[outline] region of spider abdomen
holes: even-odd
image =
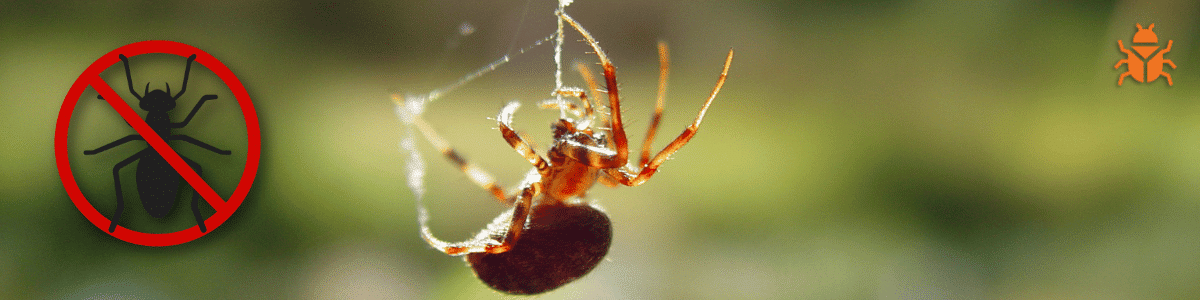
[[[467,261],[481,280],[496,290],[512,294],[537,294],[556,288],[585,275],[597,265],[606,254],[611,243],[611,222],[603,212],[589,205],[545,204],[534,207],[528,225],[513,248],[501,254],[473,253],[466,256]]]

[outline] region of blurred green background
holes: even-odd
[[[672,50],[671,85],[659,148],[692,118],[712,87],[727,49],[737,50],[727,81],[696,138],[673,157],[648,184],[634,188],[595,187],[589,196],[606,208],[614,223],[614,244],[605,261],[586,277],[547,294],[543,298],[637,299],[654,298],[1101,299],[1196,298],[1200,290],[1200,106],[1197,100],[1200,1],[627,1],[578,1],[567,11],[592,32],[617,65],[632,141],[639,147],[656,89],[656,40],[668,41]],[[0,298],[461,298],[500,297],[477,280],[461,260],[430,249],[420,238],[399,141],[405,135],[388,95],[429,92],[553,32],[551,1],[392,1],[307,3],[290,1],[90,1],[56,2],[0,1],[0,154]],[[263,153],[257,180],[240,211],[209,235],[184,245],[160,248],[137,246],[115,239],[85,220],[67,197],[55,167],[52,144],[58,109],[75,78],[96,58],[122,45],[152,39],[179,41],[205,50],[229,66],[247,87],[261,119]],[[430,105],[426,116],[463,153],[509,185],[517,183],[529,166],[502,141],[492,119],[506,101],[522,101],[515,123],[545,149],[555,112],[535,108],[553,87],[551,47],[542,45]],[[201,94],[219,93],[182,132],[236,153],[227,157],[186,146],[176,147],[205,166],[206,178],[223,197],[231,193],[245,158],[244,129],[232,95],[203,68],[193,68],[193,81],[173,118],[180,121]],[[133,132],[89,90],[76,111],[70,147],[81,187],[106,216],[112,208],[110,167],[145,144],[134,143],[93,157],[78,154]],[[450,241],[468,238],[503,209],[423,143],[433,232]],[[1130,41],[1137,23],[1154,24],[1161,45],[1172,39],[1173,82],[1117,84],[1118,40]],[[135,87],[180,81],[183,58],[147,55],[133,58]],[[135,198],[129,198],[123,225],[167,232],[191,225],[190,210],[182,203],[163,221],[147,217]],[[565,62],[596,62],[571,32]],[[124,91],[123,67],[115,66],[104,75],[119,93]],[[566,73],[568,85],[581,86],[578,74]],[[458,32],[463,22],[475,27],[469,36]]]

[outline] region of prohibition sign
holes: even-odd
[[[71,87],[60,110],[55,131],[55,153],[58,170],[66,190],[73,203],[88,220],[104,232],[124,241],[145,246],[172,246],[192,241],[214,230],[226,221],[243,202],[255,177],[260,159],[261,137],[257,116],[250,98],[243,85],[225,65],[204,51],[186,44],[171,41],[153,40],[125,45],[106,54],[89,66],[77,79]],[[174,233],[144,233],[119,226],[110,234],[107,229],[111,221],[100,213],[83,195],[71,171],[68,147],[68,131],[73,112],[79,99],[88,86],[93,87],[142,138],[178,172],[181,176],[216,212],[203,222],[209,232],[201,232],[198,225]],[[185,57],[196,55],[195,61],[212,71],[228,86],[241,108],[247,131],[247,161],[241,178],[230,199],[223,199],[192,169],[183,160],[105,81],[100,78],[99,74],[119,61],[118,55],[123,54],[130,57],[149,53],[166,53]]]

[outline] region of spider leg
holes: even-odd
[[[547,162],[539,155],[533,151],[532,147],[511,128],[511,122],[516,110],[520,106],[519,102],[513,101],[506,105],[497,116],[498,125],[504,139],[521,155],[536,168],[539,174],[544,175],[548,174],[549,166]]]
[[[513,210],[512,217],[501,245],[485,247],[486,252],[495,254],[505,252],[513,247],[523,232],[531,210],[532,204],[532,199],[540,193],[541,187],[541,183],[533,183],[524,189]]]
[[[642,184],[647,180],[656,172],[658,167],[672,154],[678,150],[690,140],[696,133],[708,108],[719,92],[725,81],[733,55],[733,51],[731,50],[728,54],[722,71],[709,97],[702,107],[693,123],[686,127],[683,132],[655,156],[637,173],[636,177],[631,178],[629,174],[617,169],[607,169],[606,172],[617,180],[622,184],[629,186],[636,186]]]
[[[608,187],[616,187],[620,185],[620,181],[619,181],[607,173],[600,173],[598,177],[598,181],[602,184]]]
[[[556,95],[578,98],[583,105],[582,108],[569,101],[558,99],[552,99],[541,102],[539,106],[544,109],[551,109],[553,108],[570,111],[574,115],[590,121],[594,119],[595,111],[586,94],[582,90],[573,88],[566,88],[555,91]],[[579,122],[582,124],[587,122]]]
[[[541,183],[532,183],[523,189],[517,200],[513,209],[500,215],[482,231],[470,240],[456,243],[449,243],[440,240],[433,236],[431,231],[428,227],[422,226],[422,236],[429,245],[449,255],[457,256],[472,253],[503,253],[511,249],[516,243],[523,232],[531,210],[533,198],[540,194],[541,188]]]
[[[543,151],[545,149],[539,149],[539,146],[535,139],[526,132],[522,131],[517,131],[518,135],[535,153]]]
[[[413,115],[413,123],[422,133],[426,139],[441,153],[450,161],[456,165],[461,171],[467,175],[470,180],[480,187],[490,192],[497,200],[506,205],[511,203],[510,198],[496,183],[495,179],[491,174],[470,162],[460,155],[419,115]]]
[[[669,72],[669,54],[667,44],[660,41],[658,44],[658,49],[660,61],[660,69],[658,91],[655,109],[650,121],[649,127],[644,142],[639,162],[639,166],[645,167],[648,164],[653,140],[655,138],[656,132],[660,124],[665,105],[665,99],[667,84],[667,79]]]
[[[611,111],[610,122],[611,131],[613,135],[613,140],[617,152],[615,164],[623,166],[627,163],[628,157],[628,142],[625,131],[623,127],[615,67],[611,62],[590,33],[564,12],[560,10],[556,12],[560,18],[568,23],[582,35],[588,44],[592,47],[599,59],[603,68],[603,72]]]
[[[560,101],[556,99],[550,99],[538,103],[540,109],[557,109],[570,111],[573,114],[578,117],[583,117],[583,112],[580,107],[573,103],[569,102],[565,100]],[[557,93],[564,95],[575,96],[570,92],[564,91],[560,91]]]
[[[592,95],[599,95],[599,88],[597,83],[589,68],[585,64],[581,63],[577,63],[576,67],[581,76],[585,81]],[[602,115],[599,116],[603,118],[594,121],[594,123],[602,124],[606,124],[609,122],[608,118],[601,114]],[[612,140],[608,140],[608,144],[611,144]],[[610,145],[604,145],[607,146],[612,146]]]

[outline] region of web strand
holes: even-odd
[[[508,53],[502,57],[464,76],[452,83],[425,94],[399,96],[395,94],[391,97],[395,105],[395,112],[402,123],[404,130],[404,135],[400,143],[400,150],[409,154],[406,162],[407,174],[407,184],[413,195],[414,201],[417,207],[418,219],[422,236],[430,245],[440,249],[461,248],[465,253],[481,251],[485,246],[495,243],[490,237],[482,234],[469,241],[458,243],[449,243],[436,238],[429,227],[430,214],[424,203],[424,198],[426,191],[424,186],[425,168],[425,163],[416,145],[416,134],[414,128],[414,122],[423,114],[425,107],[428,103],[436,100],[483,75],[495,70],[511,60],[513,56],[522,54],[553,39],[561,43],[560,33],[555,33],[540,39],[528,46],[518,49],[516,53]]]

